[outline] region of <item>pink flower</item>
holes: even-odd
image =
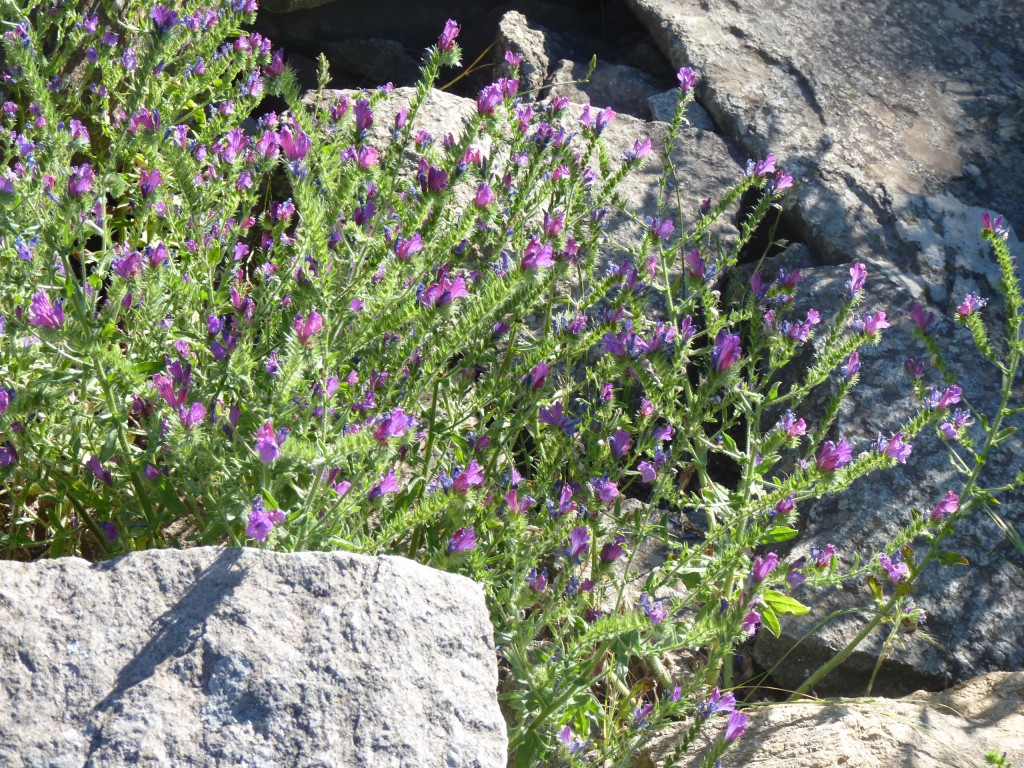
[[[299,343],[305,346],[309,344],[312,336],[323,329],[323,321],[322,316],[313,309],[305,319],[301,313],[297,313],[295,320],[293,322],[293,329],[296,332]]]
[[[826,441],[823,446],[817,458],[816,463],[819,470],[831,473],[849,464],[852,460],[852,452],[851,447],[845,439],[840,439],[838,445],[832,441]]]
[[[550,267],[554,265],[553,250],[549,242],[542,242],[535,236],[530,239],[525,249],[523,257],[520,265],[521,269],[531,271],[546,267]]]
[[[448,555],[470,551],[476,547],[475,532],[473,525],[466,528],[459,528],[451,537],[447,549]]]
[[[934,315],[926,311],[921,303],[915,303],[910,312],[910,318],[919,329],[926,332],[934,320]]]
[[[438,40],[438,50],[442,52],[448,52],[454,49],[455,41],[461,30],[458,24],[453,19],[448,19]]]
[[[280,454],[279,449],[287,437],[289,431],[286,427],[275,432],[272,421],[268,420],[255,433],[256,441],[255,450],[265,464],[277,459]]]
[[[712,370],[720,373],[728,370],[739,360],[742,353],[739,336],[735,334],[730,334],[724,329],[718,333],[711,355]]]
[[[396,408],[375,428],[374,437],[377,442],[382,445],[386,444],[389,439],[402,436],[415,426],[415,419],[411,415],[407,415],[402,408]]]
[[[65,319],[61,301],[52,304],[46,291],[33,294],[29,314],[29,324],[39,327],[58,329],[64,325]]]
[[[943,499],[931,512],[931,518],[940,520],[958,511],[960,499],[958,495],[953,491],[949,489]]]
[[[694,88],[697,82],[697,76],[693,69],[689,67],[681,67],[677,73],[677,78],[680,84],[680,89],[684,95],[690,93]]]
[[[485,478],[483,470],[475,459],[472,459],[464,471],[458,472],[455,477],[452,488],[454,492],[464,496],[468,492],[470,488],[482,486]]]

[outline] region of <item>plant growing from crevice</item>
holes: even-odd
[[[4,295],[0,373],[0,546],[7,558],[77,555],[98,559],[144,548],[217,544],[398,554],[475,578],[485,589],[499,647],[513,764],[567,763],[589,756],[622,761],[665,725],[685,723],[681,749],[706,743],[711,764],[742,733],[745,719],[732,693],[734,651],[756,631],[779,631],[779,616],[808,610],[788,593],[793,584],[833,585],[845,577],[828,551],[809,561],[784,561],[764,548],[795,536],[799,505],[904,459],[900,449],[946,413],[934,407],[899,428],[900,442],[859,452],[831,428],[840,403],[858,380],[858,348],[878,340],[885,314],[863,310],[866,271],[852,266],[847,295],[832,317],[791,315],[799,273],[754,274],[747,291],[728,295],[721,287],[762,219],[793,181],[770,157],[752,162],[722,199],[704,201],[691,219],[668,185],[672,166],[666,158],[658,210],[650,220],[621,209],[617,186],[655,152],[645,136],[620,155],[611,153],[602,136],[613,110],[519,99],[515,54],[510,75],[484,88],[451,133],[432,137],[419,123],[442,69],[459,62],[458,25],[450,21],[424,58],[422,82],[411,92],[329,92],[325,65],[316,91],[305,95],[269,40],[240,31],[256,9],[252,0],[174,8],[134,1],[105,23],[64,3],[24,10],[0,0],[7,26],[0,154],[0,278]],[[713,225],[748,192],[759,201],[734,242],[713,239]],[[697,75],[684,68],[666,150],[676,141]],[[612,251],[607,222],[632,215],[645,235]],[[838,385],[822,419],[809,425],[808,396],[830,381]],[[794,378],[798,352],[817,334],[826,340],[822,353]],[[637,551],[655,541],[670,555],[662,566],[644,572]],[[73,78],[54,79],[70,48],[87,52]],[[901,535],[940,535],[949,521],[928,519]],[[266,96],[284,99],[285,114],[256,112]],[[670,672],[666,661],[685,653],[692,663],[686,673]]]

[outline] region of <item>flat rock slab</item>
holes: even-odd
[[[794,192],[793,215],[807,242],[827,261],[844,261],[881,253],[928,279],[938,276],[919,234],[942,243],[941,218],[933,214],[935,195],[946,201],[945,208],[985,208],[1000,212],[1018,229],[1024,225],[1024,187],[1019,182],[1024,160],[1024,119],[1018,87],[1024,80],[1024,18],[1019,0],[937,0],[927,3],[895,3],[884,0],[843,1],[779,0],[770,4],[748,0],[625,0],[675,66],[694,65],[702,74],[697,96],[725,133],[751,153],[774,152],[801,185]],[[955,239],[937,250],[951,257],[958,245]]]
[[[0,564],[0,763],[6,767],[175,766],[327,767],[332,766],[505,766],[507,746],[505,728],[496,699],[497,673],[492,631],[481,588],[470,580],[398,558],[331,553],[280,554],[249,549],[200,548],[182,551],[146,551],[94,565],[76,558]]]
[[[721,760],[725,768],[738,766],[774,768],[832,768],[837,765],[852,768],[972,768],[984,766],[984,753],[993,749],[1005,754],[1010,764],[1019,766],[1024,759],[1024,672],[988,674],[941,693],[916,693],[901,700],[866,699],[780,705],[746,710],[750,718],[747,732]],[[674,739],[667,737],[651,750],[648,764],[666,765],[659,757],[668,753]],[[699,751],[681,763],[670,763],[681,768],[696,768],[701,764]]]

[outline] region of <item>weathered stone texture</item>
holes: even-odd
[[[495,697],[497,678],[492,632],[481,589],[469,580],[394,557],[373,558],[339,553],[273,554],[255,549],[199,549],[134,553],[96,566],[74,558],[0,565],[0,764],[8,767],[191,766],[312,767],[345,766],[505,766],[505,728]]]

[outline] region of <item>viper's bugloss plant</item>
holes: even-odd
[[[499,648],[515,765],[625,758],[667,722],[688,722],[679,750],[701,745],[710,765],[744,732],[746,720],[730,691],[733,651],[757,631],[779,632],[779,615],[808,610],[787,593],[794,585],[831,585],[842,579],[832,547],[790,563],[764,548],[795,536],[800,503],[844,488],[861,475],[908,460],[915,436],[928,427],[959,436],[971,419],[951,381],[922,396],[922,413],[873,445],[856,446],[831,430],[839,406],[859,379],[859,347],[877,342],[888,322],[882,310],[860,312],[870,277],[858,263],[835,315],[791,316],[800,271],[754,272],[744,290],[726,289],[741,250],[793,180],[769,157],[751,163],[726,196],[699,204],[692,217],[669,206],[666,152],[658,213],[632,243],[611,243],[606,224],[623,212],[617,186],[654,154],[649,137],[615,158],[601,137],[614,111],[518,99],[517,56],[509,54],[510,75],[483,89],[456,133],[433,137],[416,122],[441,68],[459,63],[458,25],[450,21],[424,59],[422,82],[414,92],[327,92],[324,66],[317,91],[304,98],[280,51],[240,26],[253,20],[255,0],[169,6],[133,0],[115,14],[84,15],[69,3],[42,3],[27,11],[1,0],[5,24],[0,183],[0,548],[16,559],[75,554],[96,559],[143,548],[219,544],[400,554],[475,578],[486,590]],[[960,317],[1012,382],[1021,350],[1019,298],[1004,243],[992,234],[1016,328],[1005,364],[987,341],[976,297],[961,305]],[[913,522],[902,537],[941,536],[982,494],[973,489]],[[712,238],[714,223],[748,192],[759,200],[732,243]],[[901,562],[894,548],[854,571],[911,580],[923,563]],[[698,76],[684,68],[667,145],[677,142]],[[659,568],[640,570],[637,548],[657,540],[670,556]],[[810,392],[831,381],[836,391],[816,423],[808,405]],[[798,355],[816,336],[825,342],[813,363],[793,376]],[[690,670],[670,674],[662,661],[686,651]],[[256,111],[268,94],[285,99],[285,114]],[[706,521],[696,530],[680,528],[684,515]]]

